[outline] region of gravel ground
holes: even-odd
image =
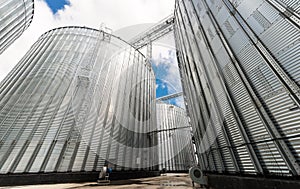
[[[123,180],[115,181],[111,181],[110,185],[104,186],[105,185],[99,186],[96,182],[82,183],[78,183],[56,184],[34,185],[21,186],[7,187],[2,187],[2,188],[17,189],[145,189],[163,189],[167,188],[168,189],[172,188],[179,189],[193,189],[191,180],[187,174],[167,174],[158,177],[154,177],[138,179]],[[195,188],[200,188],[197,184]]]

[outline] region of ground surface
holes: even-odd
[[[163,189],[167,188],[167,189],[171,188],[180,189],[193,189],[191,180],[187,174],[167,174],[163,176],[146,178],[138,179],[123,180],[115,181],[111,181],[110,185],[104,186],[100,186],[95,183],[97,182],[81,183],[56,184],[36,185],[19,186],[9,187],[5,187],[9,189],[145,189]],[[1,187],[0,188],[5,188]]]

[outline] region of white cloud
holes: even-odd
[[[165,84],[168,89],[168,94],[172,94],[174,93],[181,92],[182,91],[181,80],[177,61],[175,43],[173,34],[170,34],[161,39],[153,44],[153,60],[152,64],[158,69],[158,72],[163,71],[162,73],[157,73],[156,75],[156,79],[160,80]],[[185,106],[183,97],[182,96],[174,99],[174,101],[176,105],[185,109]],[[169,103],[171,102],[170,100]]]
[[[158,84],[154,85],[156,86],[156,91],[158,89],[160,85]]]
[[[181,81],[177,62],[176,53],[176,49],[172,42],[167,42],[167,43],[159,41],[159,42],[153,44],[153,64],[161,69],[165,72],[167,73],[163,74],[156,74],[157,78],[155,79],[159,79],[162,80],[167,83],[168,87],[169,93],[170,94],[183,91],[182,90]]]
[[[185,105],[184,98],[183,97],[179,97],[175,99],[175,101],[176,105],[184,109],[186,108]]]
[[[33,43],[38,39],[40,35],[47,31],[56,27],[74,25],[91,27],[96,28],[100,27],[101,23],[105,23],[109,27],[115,30],[128,26],[137,24],[158,22],[165,17],[173,13],[175,3],[174,0],[70,0],[70,5],[65,6],[63,10],[58,11],[54,16],[46,3],[42,0],[35,0],[35,13],[33,21],[29,28],[25,31],[23,35],[12,44],[0,57],[0,82],[25,54]]]

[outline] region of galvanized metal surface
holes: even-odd
[[[82,27],[65,27],[55,29],[43,34],[19,63],[2,82],[0,88],[0,173],[88,171],[99,170],[105,164],[119,170],[128,170],[151,169],[155,162],[157,155],[151,151],[151,146],[155,145],[157,140],[154,135],[147,135],[156,124],[155,108],[151,102],[155,100],[155,84],[154,73],[143,55],[123,41],[107,33],[93,29]]]
[[[6,0],[0,2],[0,54],[20,36],[29,26],[32,21],[34,13],[34,1],[32,0]]]
[[[191,167],[196,164],[195,159],[195,153],[194,148],[192,142],[192,138],[191,127],[185,110],[176,106],[159,101],[157,101],[156,109],[157,113],[157,129],[158,145],[160,146],[158,150],[159,162],[159,170],[170,171],[187,171]]]
[[[209,171],[213,171],[226,172],[218,168],[221,164],[225,165],[226,171],[233,172],[286,175],[299,175],[299,145],[296,141],[299,137],[299,114],[298,94],[299,90],[298,71],[300,67],[298,63],[299,55],[298,47],[300,36],[298,25],[288,21],[268,1],[226,1],[194,0],[190,1],[178,0],[176,4],[175,17],[175,33],[178,52],[179,65],[183,82],[184,95],[186,95],[187,107],[195,133],[195,139],[202,169]],[[206,103],[215,102],[215,106],[210,106],[211,110],[217,108],[222,114],[224,132],[217,132],[216,142],[209,147],[203,139],[203,132],[208,125],[204,122],[198,122],[203,119],[199,110],[207,111],[201,99],[205,99]],[[208,157],[207,152],[213,151],[219,151],[224,155],[224,149],[232,150],[238,166],[227,163],[232,161],[232,156],[223,156],[221,160],[214,158],[213,165],[209,162],[213,160]],[[207,86],[211,93],[201,92],[197,88],[201,86]],[[283,34],[288,32],[292,34],[287,36]],[[214,127],[219,127],[216,121]]]

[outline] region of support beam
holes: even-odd
[[[129,43],[135,47],[137,49],[139,49],[149,44],[149,42],[152,42],[159,39],[169,33],[173,31],[174,17],[175,16],[171,15],[161,21],[157,24],[153,26],[144,32],[141,33],[129,41]]]
[[[172,94],[157,98],[156,100],[159,101],[165,101],[170,99],[179,97],[183,95],[183,92],[180,92]]]

